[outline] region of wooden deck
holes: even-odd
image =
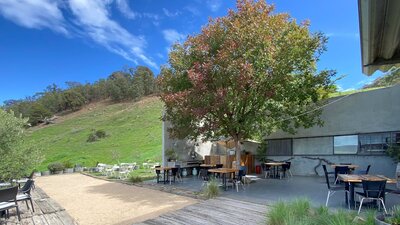
[[[5,220],[3,217],[0,221],[0,225],[7,224],[40,225],[76,225],[77,223],[60,205],[49,197],[44,191],[37,186],[32,192],[33,201],[35,212],[33,212],[27,208],[25,202],[18,202],[21,215],[21,221],[19,222],[16,215],[16,211],[14,209],[10,210],[10,219]],[[29,207],[31,207],[30,204],[29,202]]]
[[[193,225],[216,224],[232,225],[243,224],[249,225],[252,224],[265,224],[267,206],[253,203],[230,199],[230,198],[219,197],[215,199],[205,201],[189,206],[177,211],[170,212],[153,219],[148,220],[137,224],[140,225],[154,225],[165,224],[178,225],[189,224]]]

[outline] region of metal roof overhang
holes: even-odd
[[[400,66],[400,0],[358,0],[359,20],[361,45],[362,61],[362,73],[369,75],[373,74],[376,70],[387,71],[394,66]]]

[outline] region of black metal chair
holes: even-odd
[[[282,165],[279,171],[280,180],[281,179],[283,178],[281,177],[286,177],[286,173],[288,172],[291,177],[292,175],[290,170],[291,166],[291,162],[290,161],[286,161],[285,164]]]
[[[261,166],[264,174],[264,178],[270,177],[273,173],[272,174],[271,166],[265,165],[267,164],[262,163]]]
[[[387,214],[387,212],[384,201],[385,195],[386,180],[373,181],[363,180],[362,179],[363,192],[357,192],[357,194],[361,196],[360,204],[358,212],[358,214],[360,213],[364,200],[370,200],[377,201],[378,203],[378,207],[380,208],[381,203],[383,207],[386,214]]]
[[[20,201],[25,201],[28,209],[30,209],[29,206],[28,201],[30,201],[32,207],[32,211],[34,212],[34,208],[31,193],[32,188],[33,190],[34,184],[34,180],[28,180],[24,185],[23,187],[18,190],[17,199],[18,203]]]
[[[208,184],[209,180],[208,170],[206,169],[201,169],[199,173],[199,177],[203,180],[202,186],[204,186]]]
[[[337,184],[338,180],[338,175],[341,174],[349,174],[350,172],[350,170],[348,166],[336,166],[335,169],[335,180],[334,184]]]
[[[159,183],[159,177],[161,173],[161,171],[159,170],[155,170],[157,177],[157,183]],[[162,166],[156,166],[153,168],[159,168]]]
[[[172,168],[171,171],[171,176],[173,177],[173,181],[175,184],[177,174],[179,169],[180,168],[174,167],[176,168]],[[172,180],[170,177],[170,185],[172,181]]]
[[[0,189],[0,212],[5,211],[7,219],[8,217],[9,219],[9,209],[15,208],[17,213],[18,218],[19,222],[21,220],[19,208],[17,202],[18,185],[13,187],[4,189]]]
[[[355,174],[364,175],[368,174],[370,169],[371,165],[368,165],[366,169],[367,170],[357,170],[354,172]]]
[[[328,192],[326,202],[326,207],[328,207],[328,203],[331,196],[338,191],[344,191],[346,194],[347,203],[350,210],[350,204],[348,196],[349,192],[350,191],[346,190],[344,186],[339,186],[333,185],[333,187],[330,183],[327,170],[326,167],[326,165],[322,165],[324,172],[325,177],[327,186],[328,188]]]

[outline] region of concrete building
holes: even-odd
[[[293,135],[280,131],[274,133],[266,137],[269,143],[267,153],[268,158],[277,161],[290,160],[292,164],[291,172],[295,175],[323,175],[321,164],[332,163],[351,163],[359,165],[363,169],[372,164],[371,172],[375,174],[381,174],[393,177],[396,169],[396,163],[385,153],[390,142],[400,142],[400,85],[351,94],[330,99],[322,111],[321,118],[325,124],[321,127],[317,126],[307,129],[300,129]],[[202,159],[206,155],[227,155],[232,146],[224,146],[215,142],[195,142],[184,140],[170,140],[167,128],[168,124],[164,124],[164,136],[163,149],[173,148],[177,151],[180,160]],[[251,141],[245,141],[242,148],[255,155],[258,144]]]

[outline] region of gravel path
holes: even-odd
[[[195,199],[140,187],[136,186],[106,181],[79,174],[70,174],[66,175],[57,175],[41,177],[36,178],[37,185],[41,187],[50,197],[56,201],[81,225],[98,224],[131,224],[151,219],[170,211],[177,210],[197,202]]]

